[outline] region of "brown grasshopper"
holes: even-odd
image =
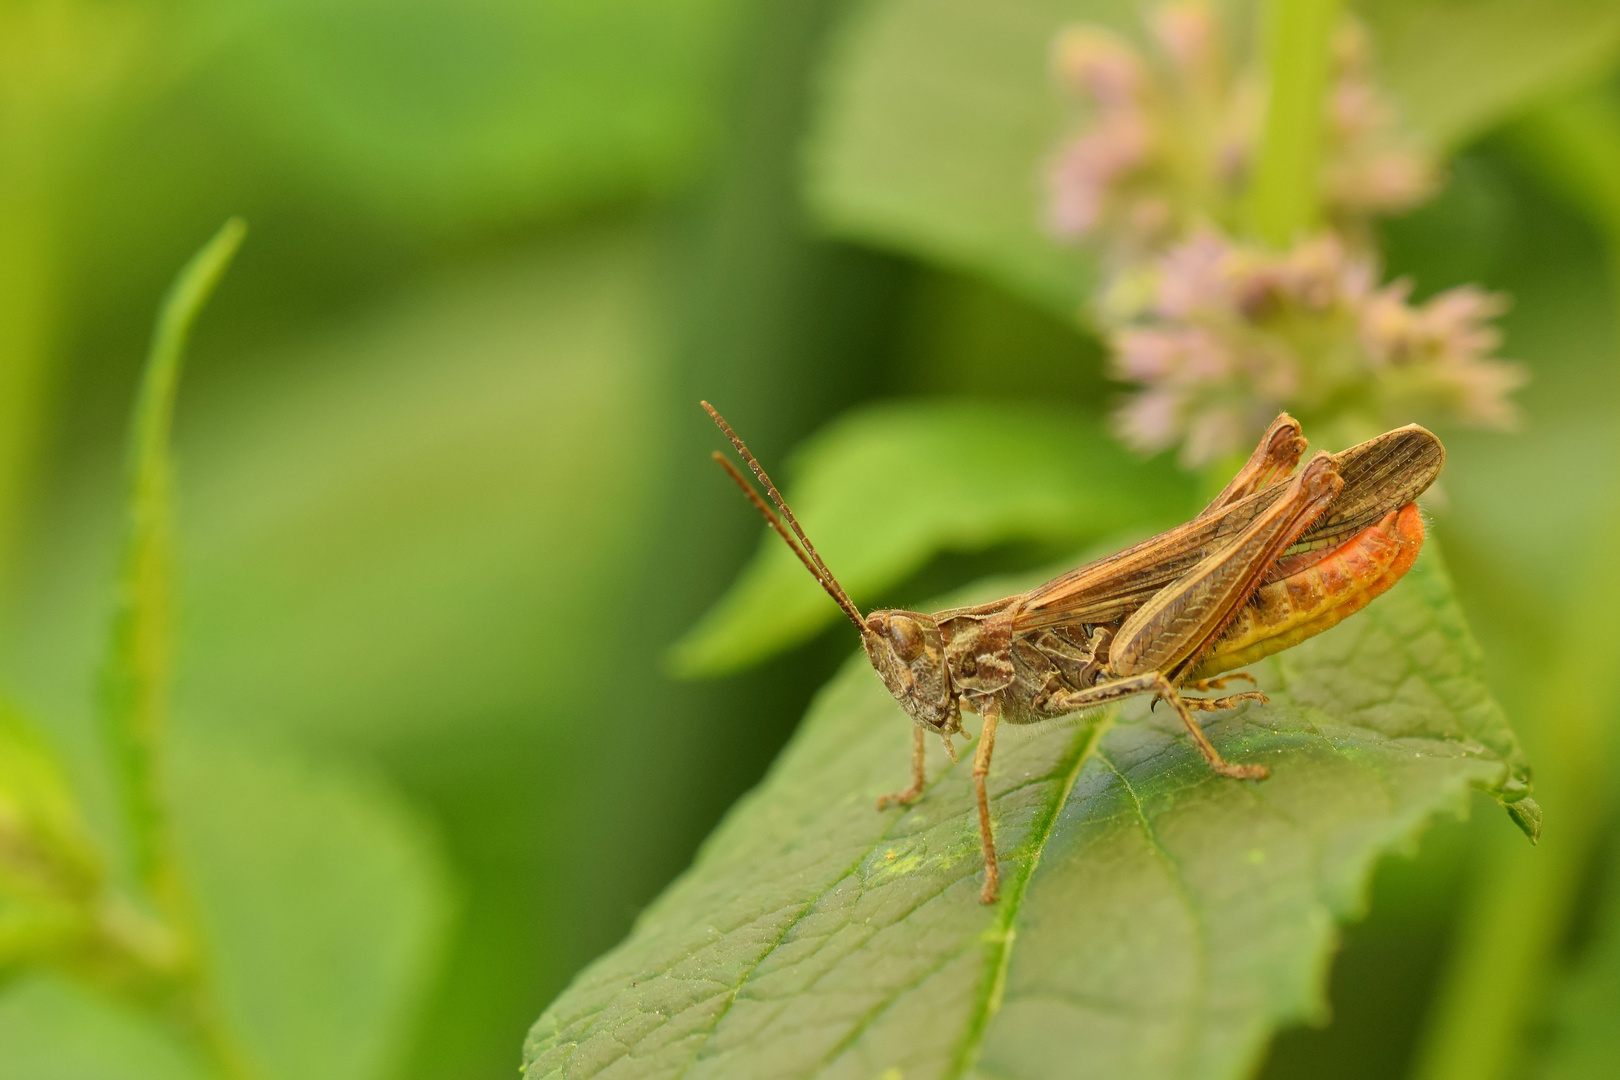
[[[984,904],[996,901],[999,877],[986,785],[998,723],[1033,724],[1149,693],[1171,705],[1208,764],[1223,777],[1260,780],[1269,775],[1265,766],[1227,763],[1192,714],[1231,707],[1243,700],[1267,701],[1257,690],[1216,698],[1184,698],[1181,690],[1218,691],[1231,679],[1255,680],[1235,669],[1297,644],[1347,618],[1395,583],[1412,566],[1423,541],[1424,525],[1413,500],[1432,483],[1443,465],[1445,451],[1436,437],[1417,425],[1397,429],[1337,454],[1317,453],[1296,472],[1305,444],[1298,422],[1281,413],[1229,485],[1194,520],[1060,576],[1030,591],[986,604],[929,614],[887,609],[863,616],[835,579],[762,467],[722,417],[705,401],[707,411],[764,486],[781,519],[723,454],[713,455],[859,630],[867,656],[886,687],[915,722],[911,785],[879,800],[878,807],[912,802],[924,791],[926,734],[939,734],[952,760],[964,708],[984,719],[972,771],[985,867]]]

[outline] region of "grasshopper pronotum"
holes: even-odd
[[[855,625],[872,666],[915,723],[911,785],[878,801],[879,808],[914,801],[924,790],[926,734],[939,734],[953,761],[963,708],[984,719],[972,769],[985,867],[984,904],[996,901],[999,878],[986,785],[998,723],[1030,724],[1149,693],[1171,705],[1209,765],[1224,777],[1259,780],[1269,775],[1265,766],[1225,762],[1192,714],[1266,698],[1255,690],[1217,698],[1184,698],[1180,690],[1220,690],[1229,679],[1255,680],[1235,669],[1297,644],[1358,611],[1407,572],[1421,548],[1425,528],[1413,500],[1433,482],[1445,460],[1436,436],[1416,425],[1399,428],[1337,454],[1317,453],[1295,473],[1305,445],[1298,422],[1281,413],[1229,485],[1193,520],[1022,593],[987,604],[933,613],[883,609],[863,616],[834,578],[764,470],[716,410],[702,404],[759,479],[781,519],[723,454],[713,455]]]

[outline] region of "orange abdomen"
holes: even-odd
[[[1243,667],[1323,632],[1358,611],[1397,582],[1411,567],[1422,545],[1425,530],[1417,505],[1409,503],[1335,548],[1278,565],[1285,576],[1262,585],[1232,621],[1218,641],[1187,677],[1196,680]]]

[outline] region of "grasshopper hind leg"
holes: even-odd
[[[1150,672],[1102,683],[1088,689],[1049,697],[1038,704],[1042,710],[1054,715],[1095,707],[1145,694],[1152,694],[1174,708],[1191,738],[1210,767],[1220,775],[1236,779],[1265,779],[1270,773],[1265,766],[1228,763],[1220,754],[1193,715],[1194,709],[1202,711],[1228,707],[1240,700],[1264,699],[1263,695],[1251,692],[1213,700],[1182,698],[1174,686],[1161,672]]]
[[[1216,699],[1184,699],[1161,673],[1155,675],[1162,688],[1157,688],[1158,695],[1174,707],[1184,726],[1211,768],[1220,775],[1236,779],[1264,779],[1269,776],[1269,769],[1262,765],[1234,764],[1225,761],[1193,715],[1193,711],[1214,711],[1235,706],[1241,700],[1267,701],[1265,695],[1252,691]]]

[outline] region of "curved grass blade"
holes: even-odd
[[[245,234],[246,224],[233,217],[182,267],[161,306],[133,415],[127,465],[126,538],[102,683],[102,717],[114,764],[134,873],[154,898],[162,899],[174,886],[157,759],[163,727],[172,648],[171,579],[172,543],[171,467],[169,445],[175,399],[187,339],[199,312],[227,269]]]

